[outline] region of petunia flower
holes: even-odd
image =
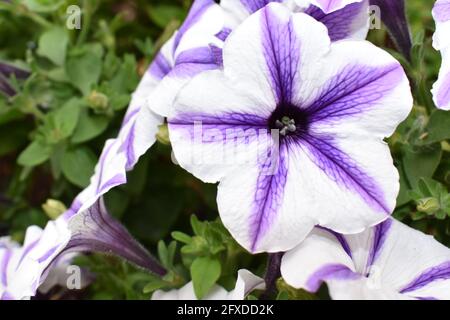
[[[224,0],[220,3],[226,14],[226,24],[230,30],[235,28],[249,16],[262,8],[269,3],[273,2],[277,3],[281,3],[294,12],[304,12],[327,26],[330,38],[334,41],[345,39],[365,39],[369,29],[369,20],[368,10],[369,0],[355,0],[341,1],[319,0],[314,1],[304,0],[256,0]]]
[[[63,216],[54,221],[50,221],[44,230],[36,226],[28,227],[23,247],[21,247],[4,239],[0,244],[0,299],[27,299],[34,296],[38,288],[42,287],[44,293],[68,275],[61,274],[61,269],[65,268],[75,253],[84,252],[96,252],[116,255],[143,269],[160,276],[164,275],[166,271],[129,233],[123,225],[109,215],[101,198],[87,210],[71,217]],[[82,277],[81,281],[89,279]]]
[[[223,49],[224,69],[203,72],[182,89],[168,118],[170,136],[175,156],[182,167],[204,181],[212,183],[219,182],[217,202],[222,221],[237,241],[250,252],[279,252],[291,249],[300,243],[315,225],[319,224],[339,232],[355,233],[386,220],[394,209],[399,187],[399,176],[384,138],[391,135],[399,123],[406,118],[412,107],[412,97],[408,81],[400,64],[387,53],[365,41],[342,41],[331,43],[325,26],[304,13],[293,14],[283,5],[272,3],[252,15],[229,36]]]
[[[32,226],[27,229],[24,243],[22,247],[6,238],[3,238],[0,242],[0,300],[18,299],[28,299],[36,294],[38,287],[44,282],[48,268],[54,260],[66,246],[70,238],[70,233],[66,225],[62,221],[58,220],[53,222],[48,223],[44,230],[36,226]]]
[[[433,16],[436,23],[436,30],[433,39],[433,45],[435,49],[441,51],[442,59],[442,64],[440,70],[438,79],[434,85],[432,91],[435,104],[438,108],[445,110],[450,110],[450,40],[448,36],[450,29],[450,0],[437,0],[433,9]]]
[[[68,218],[89,208],[103,195],[113,188],[127,182],[126,173],[134,167],[140,157],[155,143],[159,125],[163,124],[163,118],[145,106],[149,102],[155,111],[160,108],[164,109],[171,103],[179,88],[194,75],[204,70],[218,66],[214,64],[217,51],[223,42],[216,35],[223,29],[223,20],[221,8],[212,0],[196,0],[193,5],[185,22],[169,41],[165,44],[148,69],[135,92],[126,114],[120,131],[117,137],[106,142],[94,175],[89,186],[75,199],[70,209],[66,214]]]
[[[234,290],[228,292],[222,287],[215,285],[203,299],[204,300],[243,300],[254,290],[265,290],[265,283],[263,279],[256,276],[247,270],[243,269],[238,271],[238,276]],[[197,300],[194,290],[192,281],[190,282],[180,289],[174,289],[166,292],[161,290],[154,291],[151,300]]]
[[[284,255],[281,266],[281,272],[284,279],[288,284],[296,288],[302,288],[315,293],[323,282],[327,283],[330,295],[334,299],[387,299],[391,300],[408,299],[450,299],[450,250],[432,238],[393,219],[389,219],[382,223],[359,234],[351,235],[345,235],[337,234],[328,230],[317,228],[297,247]]]

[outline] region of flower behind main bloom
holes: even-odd
[[[401,66],[392,56],[365,41],[342,41],[331,43],[324,25],[303,13],[294,14],[283,5],[272,3],[251,16],[228,37],[224,47],[224,70],[203,72],[182,89],[176,101],[173,114],[168,115],[169,131],[175,155],[181,166],[205,182],[219,182],[217,202],[222,220],[238,242],[251,252],[276,252],[289,250],[300,243],[315,225],[319,224],[340,232],[355,233],[385,220],[393,211],[399,188],[398,173],[393,164],[388,145],[383,141],[409,113],[412,107],[412,97],[408,81]],[[236,147],[243,147],[235,156],[246,161],[229,161]],[[226,154],[226,162],[217,161],[219,154]]]
[[[287,283],[297,288],[302,288],[315,293],[323,282],[327,282],[331,298],[336,299],[389,299],[393,300],[408,299],[450,299],[450,250],[429,236],[413,229],[393,219],[385,220],[385,222],[356,235],[342,235],[318,228],[313,231],[304,242],[284,256],[281,267],[282,276]]]
[[[435,49],[440,51],[442,56],[442,64],[439,73],[438,79],[434,85],[432,90],[434,101],[437,107],[444,110],[450,110],[450,37],[448,36],[450,31],[450,0],[437,0],[433,9],[433,16],[436,23],[436,31],[433,37],[433,45]]]

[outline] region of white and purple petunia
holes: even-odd
[[[44,230],[36,226],[31,226],[27,229],[23,247],[5,238],[0,239],[0,300],[11,300],[28,299],[36,294],[38,288],[45,281],[50,266],[54,260],[62,251],[70,240],[70,232],[66,224],[61,220],[49,222]]]
[[[337,1],[324,0],[320,1],[298,0],[224,0],[220,3],[226,14],[226,25],[230,30],[236,27],[252,14],[261,9],[268,4],[274,2],[283,4],[288,8],[294,12],[304,12],[327,26],[330,38],[334,41],[345,39],[365,39],[369,30],[368,13],[369,0],[359,0]]]
[[[450,0],[437,0],[433,9],[433,16],[436,23],[436,30],[433,39],[433,45],[435,49],[440,51],[442,56],[442,63],[437,81],[434,85],[432,90],[434,101],[437,107],[444,110],[450,110],[450,37],[448,36],[450,31]]]
[[[253,274],[247,270],[243,269],[238,271],[238,276],[235,287],[232,291],[228,292],[222,287],[215,285],[203,299],[204,300],[243,300],[254,290],[265,290],[265,283],[263,279]],[[154,292],[151,299],[154,300],[197,300],[194,290],[193,283],[189,281],[183,288],[166,291],[158,290]]]
[[[21,247],[5,238],[0,241],[0,299],[25,299],[35,296],[37,290],[41,285],[44,293],[68,277],[61,271],[68,266],[74,254],[81,252],[97,252],[116,255],[138,266],[159,276],[165,275],[166,271],[129,233],[124,226],[110,216],[101,198],[88,209],[70,217],[64,215],[53,221],[48,222],[44,230],[36,226],[32,226],[27,229],[24,245]],[[81,279],[84,283],[90,278],[83,275]]]
[[[277,252],[289,250],[299,244],[316,225],[321,225],[339,232],[356,233],[387,219],[394,209],[399,187],[399,176],[384,138],[392,134],[399,123],[406,118],[412,107],[412,97],[408,81],[400,64],[390,55],[366,41],[340,41],[331,43],[325,26],[304,13],[293,13],[283,5],[272,3],[255,13],[229,35],[223,50],[224,70],[207,71],[197,76],[182,89],[175,103],[173,114],[168,115],[169,133],[176,158],[182,167],[204,181],[212,183],[220,181],[217,200],[222,221],[237,241],[250,252]]]
[[[180,28],[163,47],[145,74],[133,96],[117,138],[108,140],[106,143],[89,186],[76,198],[66,216],[70,217],[89,208],[103,195],[113,188],[127,182],[126,172],[133,168],[141,156],[155,143],[159,125],[163,124],[163,118],[147,107],[147,102],[155,110],[166,109],[172,102],[180,87],[192,77],[202,71],[217,68],[217,57],[221,50],[222,42],[220,38],[220,33],[223,27],[223,14],[219,6],[212,0],[196,0],[193,5],[186,20]]]
[[[340,300],[354,299],[358,300],[365,299],[373,300],[378,299],[396,300],[403,299],[450,299],[450,250],[431,237],[413,229],[392,218],[359,234],[351,235],[345,235],[337,234],[328,230],[316,228],[298,247],[285,254],[282,261],[281,270],[284,280],[293,287],[306,289],[311,292],[316,292],[323,282],[327,283],[331,297]]]

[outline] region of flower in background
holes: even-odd
[[[44,230],[36,226],[28,227],[23,247],[21,247],[5,238],[0,244],[0,299],[27,299],[34,296],[41,285],[44,293],[62,280],[68,276],[60,273],[68,266],[74,254],[81,252],[96,252],[116,255],[135,265],[160,276],[165,275],[166,271],[129,233],[121,223],[111,217],[108,213],[101,198],[87,210],[69,218],[64,215],[54,221],[50,221]]]
[[[294,12],[304,12],[327,26],[330,38],[334,41],[345,39],[365,39],[369,28],[368,18],[369,20],[368,10],[369,0],[358,0],[342,1],[338,2],[334,1],[328,1],[290,0],[278,1],[263,0],[259,1],[247,0],[224,0],[220,3],[226,14],[226,24],[231,30],[236,27],[252,14],[261,9],[270,2],[277,2],[281,3]]]
[[[434,85],[432,90],[434,102],[438,108],[445,110],[450,110],[450,39],[448,35],[450,31],[450,0],[437,0],[433,9],[433,16],[436,23],[436,30],[433,39],[433,45],[435,49],[440,51],[442,56],[442,64],[440,70],[438,79]]]
[[[202,300],[243,300],[254,290],[265,290],[265,283],[263,279],[246,270],[243,269],[238,271],[238,276],[234,290],[228,292],[223,288],[217,285],[216,284]],[[197,300],[194,290],[193,283],[190,282],[180,289],[171,290],[166,292],[161,290],[155,291],[152,296],[151,300]]]
[[[390,300],[409,299],[450,299],[450,250],[429,236],[413,229],[393,219],[390,219],[357,235],[342,235],[323,229],[316,228],[298,247],[285,254],[282,261],[281,270],[284,280],[290,285],[296,288],[302,288],[315,293],[323,282],[327,283],[330,294],[333,299],[386,299]]]
[[[17,92],[11,84],[9,78],[13,77],[19,80],[23,80],[27,78],[30,74],[29,72],[16,66],[4,62],[0,62],[0,92],[9,97],[14,96]]]
[[[36,294],[37,289],[45,280],[48,269],[54,260],[66,246],[70,239],[70,232],[65,224],[60,220],[56,220],[48,223],[44,230],[36,226],[31,226],[27,229],[24,243],[22,247],[6,238],[3,238],[0,242],[0,299],[5,300],[11,300],[28,299]]]
[[[384,138],[391,135],[399,123],[406,118],[412,107],[412,97],[408,81],[400,64],[389,54],[365,41],[342,41],[331,43],[324,25],[303,13],[292,14],[284,5],[270,4],[249,18],[229,35],[224,47],[224,70],[208,71],[197,76],[181,90],[174,107],[174,115],[168,115],[170,137],[176,158],[182,167],[204,181],[212,183],[220,181],[217,200],[222,221],[237,241],[250,252],[277,252],[289,250],[298,245],[318,223],[339,232],[354,233],[386,220],[394,209],[399,187],[399,176]],[[217,154],[233,154],[237,145],[245,148],[236,154],[240,159],[218,161]],[[272,136],[274,132],[280,135],[278,140]],[[228,140],[229,133],[238,135]]]

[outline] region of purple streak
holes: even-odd
[[[445,280],[450,280],[450,260],[437,266],[430,268],[426,270],[404,287],[400,292],[405,293],[411,292],[422,288],[433,282]]]

